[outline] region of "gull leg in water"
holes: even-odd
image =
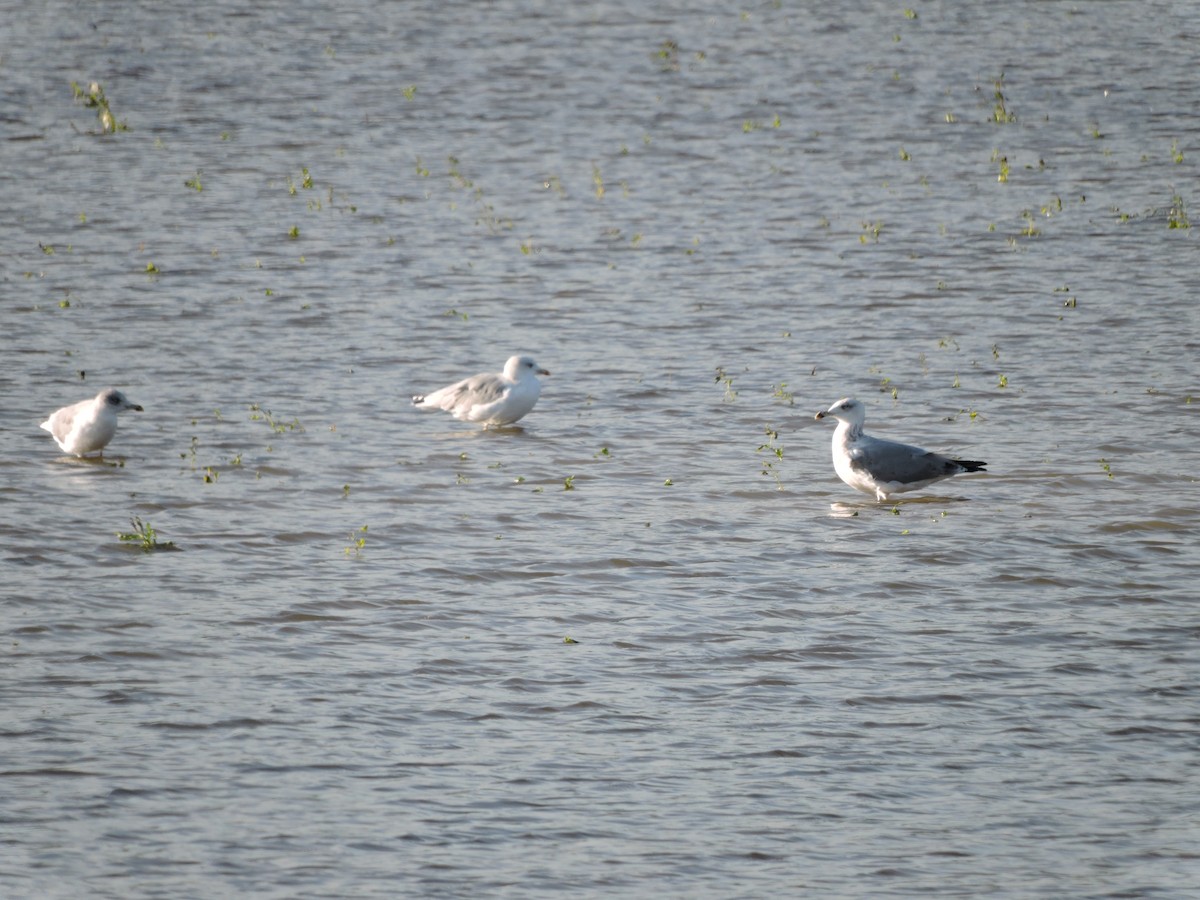
[[[118,422],[117,414],[128,409],[142,411],[143,407],[129,401],[121,391],[109,387],[94,398],[59,409],[39,425],[51,434],[59,446],[64,452],[80,457],[102,450],[111,440],[115,434]]]
[[[512,356],[507,361],[502,373],[476,375],[427,394],[413,397],[413,405],[422,409],[438,409],[447,411],[460,420],[481,423],[485,428],[511,425],[529,413],[537,402],[541,387],[537,375],[550,375],[529,356]]]
[[[954,459],[913,446],[870,436],[864,433],[865,407],[861,401],[844,397],[828,409],[816,412],[815,419],[833,418],[839,421],[832,440],[833,467],[841,480],[857,490],[873,495],[880,501],[891,499],[893,495],[921,489],[934,483],[961,473],[986,471],[984,461]]]

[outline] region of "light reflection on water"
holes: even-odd
[[[1195,474],[1190,468],[1196,324],[1193,230],[1167,227],[1195,176],[1189,85],[1189,23],[1170,5],[1131,18],[1122,5],[919,8],[656,10],[607,4],[563,8],[295,6],[70,9],[56,4],[5,16],[3,159],[10,216],[3,217],[1,378],[11,417],[0,437],[6,667],[1,788],[8,826],[0,875],[4,896],[525,894],[659,892],[728,897],[798,888],[822,895],[1187,893],[1195,879],[1188,787],[1195,779]],[[873,433],[988,460],[989,470],[894,504],[875,504],[837,481],[815,410],[849,394],[868,402]],[[409,395],[529,351],[553,372],[523,429],[497,434],[410,409]],[[109,382],[136,391],[147,412],[123,421],[104,464],[63,461],[36,422]],[[131,131],[96,137],[94,112],[72,104],[69,82],[96,78]],[[138,516],[181,550],[144,555],[115,538]],[[990,122],[999,89],[1017,122]]]

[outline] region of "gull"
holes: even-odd
[[[61,449],[67,453],[82,457],[101,450],[112,440],[117,428],[117,414],[128,409],[143,411],[143,407],[130,402],[122,392],[113,388],[106,388],[94,398],[58,409],[39,425],[51,434]]]
[[[917,490],[960,473],[984,471],[986,463],[982,461],[954,459],[913,446],[870,436],[863,433],[866,410],[862,401],[844,397],[828,409],[815,413],[815,419],[834,418],[839,421],[832,440],[832,452],[835,471],[842,481],[853,488],[875,496],[878,501],[890,500],[892,495]]]
[[[550,375],[529,356],[512,356],[507,360],[503,372],[478,374],[425,395],[413,396],[413,406],[423,409],[439,409],[447,411],[459,420],[483,423],[483,427],[512,425],[532,410],[540,394],[541,386],[536,375]]]

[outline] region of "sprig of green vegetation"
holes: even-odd
[[[361,555],[366,543],[366,534],[368,530],[368,526],[364,525],[356,532],[350,532],[349,537],[353,544],[344,548],[344,552],[347,556],[352,555],[357,558]]]
[[[722,383],[725,385],[724,402],[731,403],[736,399],[738,392],[733,389],[733,376],[727,374],[723,367],[717,365],[715,383]]]
[[[119,131],[127,131],[129,126],[123,121],[118,121],[113,115],[107,98],[101,85],[97,82],[92,82],[85,91],[77,82],[72,81],[71,86],[75,99],[86,107],[96,109],[98,118],[104,133],[111,133]]]
[[[999,164],[999,173],[997,179],[999,183],[1007,183],[1010,172],[1010,166],[1006,156],[1000,154],[999,149],[994,149],[992,156],[991,161]]]
[[[258,403],[249,404],[250,416],[251,421],[265,421],[275,434],[280,434],[290,431],[303,433],[305,429],[296,417],[289,423],[276,420],[270,411],[261,407]]]
[[[656,55],[660,65],[660,69],[665,72],[678,71],[680,67],[679,56],[679,46],[674,40],[666,39],[660,45]]]
[[[175,549],[174,543],[169,541],[158,541],[157,532],[150,523],[146,522],[135,516],[131,518],[132,532],[117,532],[116,535],[121,542],[138,544],[140,549],[144,552],[150,552],[158,550]]]
[[[1188,217],[1183,199],[1177,192],[1172,197],[1172,204],[1168,214],[1168,229],[1186,229],[1190,228],[1190,221]]]
[[[1001,124],[1016,122],[1017,118],[1016,114],[1008,110],[1006,98],[1003,91],[1004,87],[1004,76],[1002,72],[999,77],[993,82],[994,92],[994,105],[992,115],[992,121]]]
[[[784,452],[783,447],[778,442],[778,432],[768,425],[764,427],[767,440],[756,448],[756,453],[766,452],[775,459],[773,460],[769,458],[762,460],[760,474],[771,477],[775,480],[777,490],[784,490],[780,473],[776,467],[776,463],[782,463]]]

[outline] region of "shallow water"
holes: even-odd
[[[2,7],[0,40],[0,159],[7,213],[0,217],[0,379],[9,412],[0,440],[4,663],[0,687],[0,886],[5,897],[613,895],[1187,896],[1198,879],[1196,526],[1197,242],[1190,224],[1200,143],[1193,106],[1195,19],[1182,5],[1116,3],[895,6],[646,7],[608,1],[586,5],[194,4]],[[988,461],[989,474],[961,477],[899,504],[878,504],[835,480],[821,408],[847,394],[868,402],[868,431]],[[495,433],[409,408],[408,396],[501,364],[525,351],[553,372],[522,429]],[[126,414],[102,464],[64,460],[37,422],[110,383],[147,411]],[[105,136],[69,87],[96,80],[127,130]],[[116,538],[137,516],[178,549],[146,553]]]

